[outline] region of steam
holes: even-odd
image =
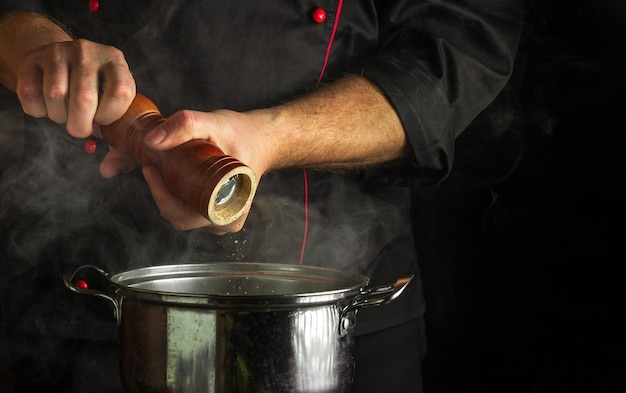
[[[45,120],[27,119],[24,124],[26,137],[23,141],[24,154],[20,161],[6,166],[0,185],[3,194],[2,213],[15,221],[3,240],[15,263],[13,269],[22,275],[44,263],[61,260],[63,266],[97,264],[114,273],[137,267],[188,262],[243,261],[298,263],[304,246],[304,263],[367,273],[366,264],[394,242],[412,237],[410,217],[403,216],[409,203],[408,191],[381,193],[371,171],[358,171],[332,175],[311,173],[310,187],[305,190],[302,171],[269,173],[263,178],[245,228],[239,233],[216,237],[201,231],[177,232],[160,216],[143,179],[138,171],[109,180],[100,179],[97,168],[107,146],[100,142],[96,154],[89,156],[82,149],[82,142],[71,138],[62,127]],[[195,75],[208,72],[226,53],[212,53],[210,58],[200,56],[189,47],[214,38],[211,30],[190,32],[188,26],[211,27],[191,20],[202,17],[203,12],[192,13],[175,5],[159,2],[158,18],[151,18],[153,9],[136,13],[147,21],[143,28],[132,32],[130,39],[118,38],[138,83],[138,91],[154,100],[165,115],[182,108],[205,110],[224,108],[239,110],[254,108],[267,98],[259,91],[226,100],[219,90],[205,82],[196,84]],[[522,127],[511,127],[515,114],[491,111],[475,129],[492,131],[494,122],[497,127],[518,130]],[[458,150],[469,152],[458,161],[472,162],[482,151],[471,143],[471,132],[466,132],[469,148]],[[14,116],[20,112],[13,97],[13,105],[2,117]],[[181,35],[169,41],[163,39],[169,28]],[[240,84],[255,85],[244,81],[232,80],[233,91],[240,91]],[[2,146],[15,146],[19,138],[1,134],[10,141]],[[122,19],[118,30],[127,34],[127,27]],[[180,58],[179,53],[192,53],[192,58]],[[71,27],[80,24],[79,20],[66,22]],[[305,216],[304,202],[308,195],[309,202]],[[511,168],[516,162],[508,162],[504,167]],[[247,30],[232,29],[238,35]],[[458,171],[464,182],[466,172]],[[476,178],[468,177],[468,182],[477,182]],[[368,182],[362,182],[365,176],[371,176]],[[98,40],[97,31],[91,39]]]
[[[2,135],[5,161],[1,179],[3,221],[11,223],[3,235],[4,249],[9,255],[4,263],[11,264],[9,271],[18,276],[32,274],[44,264],[54,265],[60,260],[65,269],[84,264],[100,265],[113,273],[150,265],[193,262],[244,261],[298,263],[304,242],[306,242],[304,263],[353,271],[364,271],[367,261],[373,259],[371,244],[381,243],[379,236],[393,242],[392,233],[398,228],[410,226],[391,200],[381,205],[381,198],[367,197],[364,191],[352,186],[358,182],[359,172],[348,174],[348,183],[336,189],[335,178],[345,175],[309,174],[314,180],[308,190],[304,188],[302,171],[269,173],[263,178],[246,225],[241,232],[219,237],[200,231],[178,232],[161,218],[143,179],[138,171],[108,180],[99,177],[98,166],[108,147],[99,140],[96,154],[90,155],[83,150],[83,142],[68,135],[62,126],[45,119],[35,120],[21,114],[15,96],[10,96],[11,107],[1,113],[4,119],[16,118]],[[304,213],[305,193],[309,193],[308,217]],[[386,222],[372,222],[379,220],[382,207]],[[305,223],[308,234],[304,240]]]
[[[0,300],[1,320],[16,330],[53,336],[114,340],[117,334],[109,303],[88,297],[75,295],[63,287],[62,276],[83,264],[97,265],[112,274],[142,267],[168,264],[243,261],[298,264],[304,247],[303,264],[328,267],[373,276],[372,265],[382,254],[390,253],[399,266],[411,267],[414,256],[403,255],[404,247],[393,247],[397,243],[412,241],[410,217],[404,213],[410,201],[406,187],[397,193],[379,185],[374,171],[354,171],[338,174],[308,172],[309,186],[305,188],[302,170],[268,173],[262,179],[245,226],[239,233],[217,236],[198,230],[179,232],[160,216],[139,170],[107,180],[100,177],[98,167],[108,147],[100,139],[95,153],[89,156],[83,149],[83,141],[69,136],[64,127],[45,119],[33,119],[23,114],[14,94],[3,89],[0,116],[4,130],[0,133],[2,153],[0,211],[3,222],[1,242],[3,274],[0,278],[0,286],[4,296]],[[243,110],[267,104],[267,95],[260,91],[231,98],[207,83],[194,85],[196,73],[205,72],[212,59],[198,57],[184,60],[176,56],[178,41],[162,46],[161,34],[169,27],[180,30],[187,19],[165,12],[160,19],[147,19],[148,23],[124,43],[123,49],[138,83],[138,91],[153,99],[165,116],[183,108],[207,111],[220,108]],[[242,85],[253,86],[249,81],[232,81],[234,91],[241,91]],[[54,357],[58,349],[51,341],[49,354]],[[299,92],[277,92],[282,98]],[[196,32],[198,39],[209,39],[209,35]]]
[[[381,250],[376,245],[394,243],[399,233],[407,235],[411,227],[408,217],[403,216],[398,206],[408,201],[389,194],[376,196],[375,183],[371,185],[374,196],[366,194],[362,184],[357,185],[361,180],[361,172],[350,172],[339,174],[308,172],[310,187],[305,189],[301,171],[272,173],[262,180],[249,224],[255,233],[251,252],[266,260],[287,263],[298,263],[304,234],[304,226],[308,224],[303,264],[331,267],[348,271],[366,272],[366,268]],[[308,216],[305,215],[304,207],[305,193],[309,193]]]

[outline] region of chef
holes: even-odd
[[[11,178],[11,206],[2,221],[2,319],[10,343],[11,375],[17,390],[35,388],[47,391],[120,391],[115,342],[117,331],[108,303],[71,294],[62,284],[62,273],[87,262],[113,272],[160,264],[220,261],[256,261],[301,264],[358,272],[370,277],[372,285],[394,282],[400,276],[417,275],[402,296],[389,305],[358,312],[354,392],[421,392],[421,365],[426,352],[424,317],[425,307],[411,220],[411,189],[434,186],[446,178],[454,162],[455,139],[500,92],[511,73],[522,24],[520,1],[439,0],[197,1],[46,0],[48,1],[0,1],[0,83],[15,95],[24,113],[24,146],[17,177]],[[259,186],[250,211],[232,224],[217,227],[171,193],[156,167],[138,167],[129,156],[109,147],[100,137],[100,127],[120,118],[138,92],[150,98],[168,119],[146,137],[146,145],[155,150],[169,150],[191,139],[207,139],[254,170]]]

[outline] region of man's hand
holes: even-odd
[[[160,151],[172,149],[190,140],[201,139],[207,140],[219,147],[222,151],[247,165],[255,172],[258,182],[267,170],[286,168],[343,169],[366,167],[398,158],[406,154],[407,141],[400,122],[395,112],[381,92],[367,80],[353,76],[344,78],[313,93],[290,102],[274,107],[243,112],[220,110],[209,112],[182,110],[168,118],[146,136],[145,141],[148,147]],[[216,227],[170,193],[156,168],[145,167],[143,172],[162,215],[178,229],[184,230],[202,227],[214,233],[234,232],[240,230],[247,216],[226,227]],[[113,176],[128,169],[127,162],[111,153],[106,157],[101,166],[103,176]]]
[[[8,88],[16,92],[23,108],[24,112],[34,117],[48,117],[53,121],[60,124],[66,123],[67,131],[74,137],[86,137],[98,130],[98,125],[102,124],[107,125],[121,117],[125,112],[135,96],[135,83],[122,52],[113,47],[79,39],[75,41],[60,27],[46,17],[30,12],[18,12],[4,17],[0,22],[0,82]]]
[[[224,153],[237,159],[251,168],[255,173],[258,181],[274,159],[274,150],[260,131],[266,125],[266,121],[259,115],[262,111],[254,111],[242,113],[226,110],[220,110],[213,112],[205,112],[182,110],[167,118],[155,129],[147,135],[145,142],[149,148],[161,151],[169,150],[191,140],[207,140],[221,149]],[[157,168],[145,166],[142,171],[151,189],[153,198],[160,210],[161,215],[179,230],[187,230],[202,227],[206,230],[215,234],[240,231],[247,217],[247,211],[241,218],[226,226],[215,226],[192,208],[170,192]],[[122,155],[109,153],[101,164],[101,174],[105,177],[111,177],[128,170],[128,163]]]
[[[39,48],[25,56],[17,72],[16,92],[23,108],[24,112],[34,117],[47,117],[59,124],[65,124],[69,133],[76,137],[86,137],[94,133],[93,125],[108,125],[122,116],[128,108],[135,95],[135,83],[122,53],[115,48],[80,39],[71,41],[49,44]]]

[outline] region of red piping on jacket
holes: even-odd
[[[306,170],[304,170],[303,175],[305,199],[304,202],[304,213],[305,217],[303,238],[301,247],[301,251],[299,263],[301,266],[303,263],[304,255],[306,246],[309,222],[309,193],[308,176]],[[335,36],[337,29],[343,4],[343,0],[339,0],[336,14],[333,27],[327,48],[323,65],[317,81],[316,86],[319,87],[324,75]]]
[[[318,88],[322,80],[325,72],[329,57],[334,40],[338,25],[342,8],[343,0],[339,0],[336,14],[332,31],[327,48],[324,61],[323,66],[317,81]]]

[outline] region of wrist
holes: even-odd
[[[289,133],[290,127],[285,124],[285,119],[279,107],[266,108],[254,110],[246,113],[250,118],[249,124],[254,127],[254,134],[250,139],[255,145],[251,149],[261,156],[259,160],[264,171],[284,168],[290,165],[286,159],[288,155],[289,147]]]

